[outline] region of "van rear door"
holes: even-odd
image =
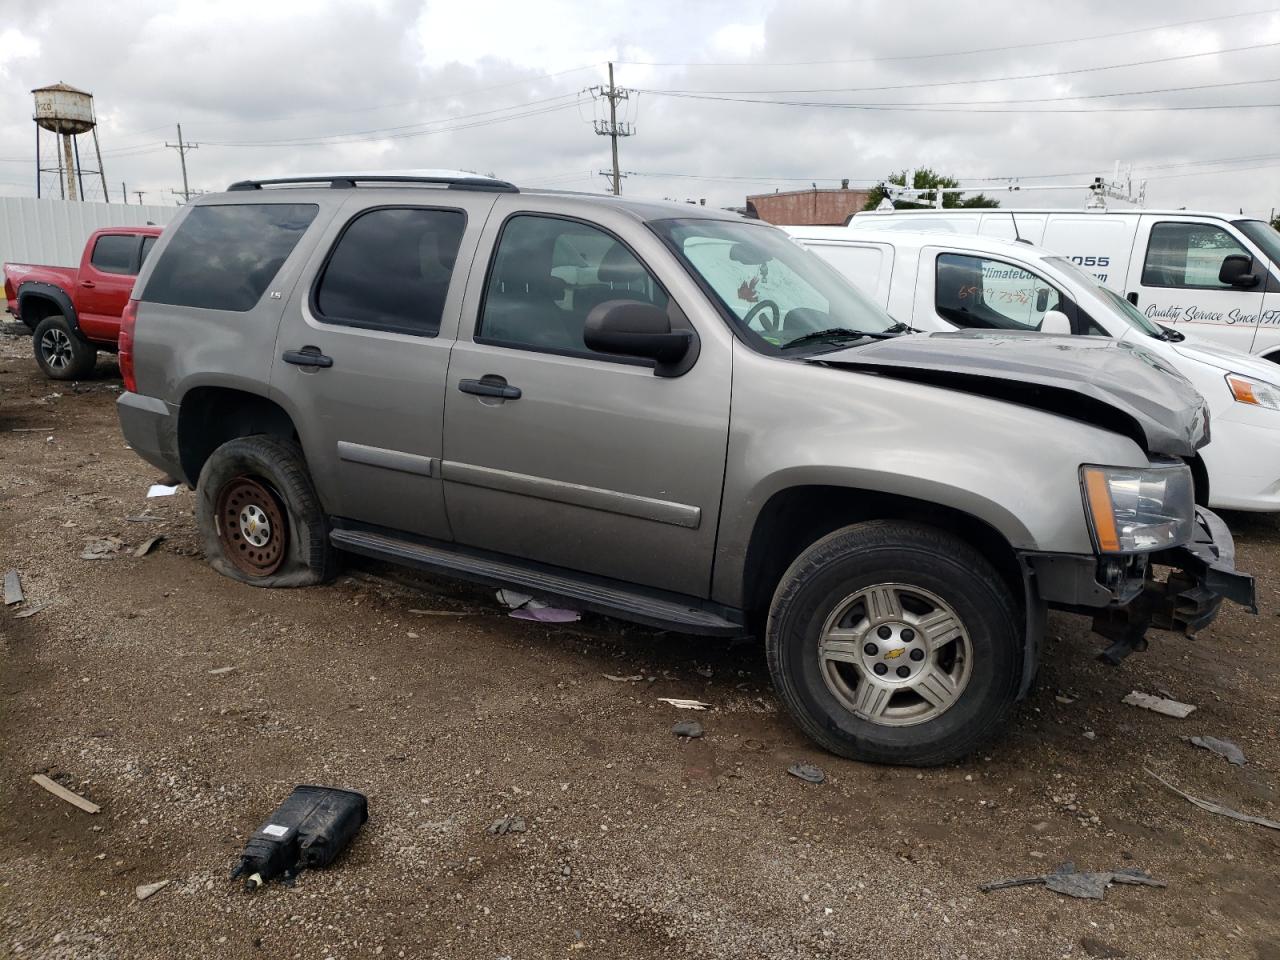
[[[1269,267],[1266,258],[1228,223],[1204,217],[1155,214],[1142,216],[1130,266],[1127,296],[1150,318],[1163,325],[1184,328],[1189,335],[1246,353],[1253,352]],[[1234,285],[1220,278],[1228,257],[1249,257],[1254,283]]]

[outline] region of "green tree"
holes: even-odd
[[[962,194],[944,193],[943,198],[943,208],[991,208],[999,206],[999,201],[980,193],[962,198]],[[955,187],[960,185],[956,179],[941,175],[928,168],[915,170],[912,187],[916,189],[929,189],[937,187]],[[878,185],[871,193],[864,210],[874,210],[887,195],[883,186]],[[907,170],[888,176],[888,182],[901,186],[906,186]]]

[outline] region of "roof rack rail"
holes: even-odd
[[[288,177],[254,180],[245,180],[234,182],[227,188],[229,192],[259,190],[265,186],[283,185],[326,184],[333,189],[353,189],[360,183],[393,183],[442,185],[449,189],[511,193],[519,193],[518,187],[509,182],[492,178],[473,176],[452,176],[368,174],[336,175]]]

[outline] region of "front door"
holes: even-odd
[[[1224,225],[1165,216],[1143,216],[1129,277],[1129,297],[1148,318],[1227,348],[1247,353],[1252,350],[1263,303],[1268,268],[1267,261],[1245,247]],[[1218,280],[1226,256],[1243,255],[1254,259],[1254,272],[1261,280],[1254,287],[1242,288]]]
[[[86,337],[96,341],[114,343],[118,335],[121,315],[130,295],[138,270],[140,245],[143,238],[136,234],[101,234],[97,238],[87,261],[83,263],[78,276],[79,287],[75,293],[79,326]]]
[[[440,539],[449,538],[439,471],[446,373],[470,257],[493,201],[492,196],[451,191],[435,202],[430,191],[407,191],[404,203],[360,210],[361,196],[354,196],[328,226],[302,275],[315,280],[297,286],[289,295],[276,343],[272,375],[273,396],[286,407],[297,427],[311,474],[327,514]]]
[[[679,311],[654,273],[619,235],[583,221],[532,212],[516,198],[501,199],[481,249],[493,249],[488,276],[472,271],[484,284],[468,302],[467,317],[475,317],[475,328],[461,330],[450,365],[445,406],[444,483],[449,518],[458,543],[543,563],[683,593],[708,594],[729,430],[730,351],[704,348],[692,368],[679,377],[658,377],[651,366],[590,352],[583,343],[583,324],[592,307],[611,299],[639,300]],[[638,235],[632,239],[662,256],[655,237]]]

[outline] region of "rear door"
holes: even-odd
[[[1223,222],[1172,215],[1144,215],[1141,219],[1127,293],[1145,315],[1158,323],[1179,328],[1199,338],[1246,353],[1252,350],[1262,308],[1267,267],[1264,259]],[[1254,260],[1254,271],[1263,281],[1250,288],[1235,287],[1218,279],[1224,260],[1230,255],[1245,255]]]
[[[701,333],[701,348],[693,367],[678,377],[657,377],[651,365],[591,352],[583,343],[583,324],[592,307],[612,299],[638,300],[666,307],[676,323],[692,323],[675,299],[678,287],[660,282],[654,263],[665,263],[668,279],[690,287],[659,240],[628,217],[602,211],[612,227],[558,215],[564,204],[531,197],[501,197],[484,240],[488,275],[476,264],[463,327],[451,359],[445,413],[445,492],[451,526],[459,543],[529,560],[687,594],[708,593],[728,438],[731,357],[724,344]],[[507,398],[476,392],[484,384],[506,388]]]
[[[1121,295],[1130,291],[1126,286],[1127,270],[1134,247],[1134,240],[1139,218],[1133,215],[1080,212],[1080,213],[1050,213],[1044,232],[1042,246],[1067,258]]]
[[[472,252],[493,202],[492,194],[451,191],[398,191],[394,203],[372,207],[358,190],[325,230],[288,301],[278,335],[272,378],[272,394],[292,414],[324,508],[329,515],[439,539],[450,539],[439,475],[446,375]]]
[[[135,234],[104,233],[97,236],[78,274],[78,288],[75,295],[79,325],[85,336],[99,342],[114,343],[118,335],[121,314],[130,296],[139,267],[142,236]]]

